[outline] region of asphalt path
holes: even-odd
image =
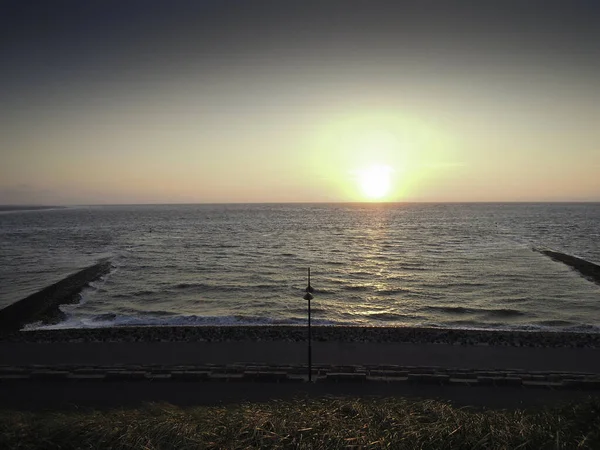
[[[0,342],[0,365],[48,365],[73,364],[96,365],[142,364],[173,365],[252,363],[277,364],[305,364],[307,360],[307,344],[303,342],[266,341],[262,342],[244,341],[240,342],[187,342],[62,343],[28,343]],[[528,371],[558,371],[600,373],[600,349],[586,348],[563,348],[430,344],[396,343],[371,343],[315,342],[313,346],[313,363],[332,365],[373,365],[436,366],[450,368],[479,369],[512,369]]]

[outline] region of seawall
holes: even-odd
[[[92,281],[109,272],[112,264],[107,260],[103,260],[95,264],[79,271],[39,291],[0,310],[0,333],[7,333],[20,330],[26,324],[39,321],[47,323],[55,322],[61,319],[64,314],[59,310],[59,305],[77,301],[77,296],[82,289]]]

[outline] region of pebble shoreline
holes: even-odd
[[[462,345],[476,345],[528,347],[600,348],[600,334],[567,332],[545,332],[440,329],[432,328],[327,326],[312,326],[312,341],[349,342],[405,343],[428,343]],[[298,342],[307,340],[307,328],[300,326],[208,326],[199,327],[177,326],[120,327],[95,329],[75,329],[22,331],[3,336],[0,341],[11,342],[53,343],[60,342],[200,342],[277,341]]]

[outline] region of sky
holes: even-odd
[[[0,1],[0,204],[62,204],[393,201],[404,202],[539,201],[600,201],[600,3],[594,0],[544,1],[291,1],[47,1]]]

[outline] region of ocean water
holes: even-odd
[[[312,303],[314,323],[332,325],[427,326],[451,328],[600,331],[600,286],[585,279],[571,269],[532,250],[533,246],[545,247],[600,263],[600,204],[268,204],[224,205],[102,206],[0,213],[0,308],[105,257],[110,257],[115,269],[82,291],[80,304],[62,306],[68,319],[52,327],[107,327],[125,325],[305,324],[307,303],[302,298],[306,284],[306,267],[311,267],[315,298]]]

